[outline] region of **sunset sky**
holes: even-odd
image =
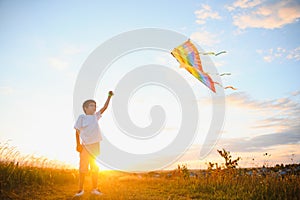
[[[224,148],[232,152],[233,157],[241,156],[240,166],[259,166],[263,164],[290,163],[300,162],[300,29],[300,1],[294,0],[278,1],[256,0],[216,1],[176,0],[154,1],[17,1],[1,0],[0,5],[0,119],[0,144],[7,142],[24,154],[32,154],[62,161],[76,166],[79,159],[75,149],[75,132],[73,128],[75,121],[73,113],[73,92],[77,76],[84,62],[94,49],[107,40],[121,33],[137,29],[152,27],[176,31],[190,38],[206,51],[218,51],[227,50],[226,54],[211,58],[219,72],[229,72],[233,75],[222,77],[223,85],[234,85],[238,90],[225,90],[226,100],[226,112],[221,136],[211,154],[202,160],[198,159],[202,142],[210,122],[211,112],[207,102],[211,92],[201,83],[179,68],[178,62],[168,53],[146,50],[134,53],[119,59],[99,83],[94,97],[99,107],[103,105],[109,90],[113,90],[120,77],[130,69],[144,64],[160,64],[173,69],[184,77],[193,88],[199,104],[201,125],[193,145],[179,161],[187,164],[191,168],[206,168],[205,162],[218,160],[216,149]],[[170,136],[165,143],[176,136],[177,124],[181,119],[177,116],[180,110],[173,95],[158,86],[137,92],[133,98],[128,110],[132,119],[137,125],[144,126],[149,123],[148,112],[150,107],[157,104],[163,104],[169,119],[166,130]],[[113,134],[118,133],[118,127],[114,122],[110,106],[99,122],[103,133],[120,147],[129,151],[138,151],[134,148],[128,149],[128,144]],[[175,162],[169,168],[176,166]]]

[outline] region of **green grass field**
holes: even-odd
[[[138,174],[126,173],[113,171],[109,172],[100,172],[99,177],[99,187],[105,195],[98,197],[88,194],[91,188],[90,177],[87,177],[85,187],[86,192],[82,197],[77,199],[300,199],[300,176],[288,175],[283,178],[270,175],[262,176],[256,175],[252,176],[240,175],[235,172],[214,172],[210,174],[202,175],[200,172],[198,177],[185,178],[180,174],[176,174],[170,175],[170,172],[162,172]],[[2,163],[1,168],[1,188],[0,199],[75,199],[73,196],[77,189],[78,173],[74,170],[61,170],[21,168],[10,174],[4,169]]]
[[[87,176],[85,184],[85,193],[82,197],[78,198],[73,197],[77,189],[78,175],[78,171],[74,169],[61,169],[57,167],[47,167],[43,159],[35,159],[33,163],[21,164],[15,160],[3,160],[8,155],[3,153],[5,151],[0,149],[1,154],[0,169],[0,199],[56,199],[135,199],[139,200],[146,199],[206,199],[288,199],[300,199],[300,174],[289,170],[287,174],[281,175],[275,170],[269,170],[262,173],[259,169],[242,169],[196,170],[189,170],[183,167],[179,170],[143,173],[127,173],[115,171],[101,171],[99,174],[99,187],[105,195],[98,197],[90,194],[91,186],[91,177]],[[43,165],[36,165],[40,161]],[[13,154],[12,149],[10,149],[11,156]]]

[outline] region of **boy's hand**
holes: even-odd
[[[80,153],[81,152],[83,148],[81,144],[77,144],[76,149],[76,151]]]
[[[111,96],[115,95],[114,94],[113,91],[109,91],[108,95]]]

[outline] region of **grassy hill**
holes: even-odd
[[[171,171],[165,171],[142,173],[128,173],[116,171],[101,171],[99,174],[99,188],[105,195],[98,197],[90,194],[91,186],[91,178],[89,175],[86,179],[85,189],[86,193],[80,198],[73,197],[77,190],[78,172],[76,169],[64,169],[56,166],[42,159],[35,159],[31,162],[25,162],[20,158],[11,159],[15,155],[14,150],[6,147],[5,151],[3,147],[0,150],[0,199],[41,199],[45,200],[72,199],[135,199],[139,200],[146,199],[151,199],[155,200],[162,199],[253,199],[300,199],[300,182],[299,165],[282,166],[271,168],[239,169],[221,169],[199,170],[189,170],[185,166]],[[6,153],[9,152],[10,156]]]

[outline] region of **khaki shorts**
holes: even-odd
[[[99,167],[98,167],[96,162],[96,158],[100,153],[100,144],[98,143],[92,143],[94,144],[83,145],[83,148],[81,152],[80,153],[80,161],[79,172],[82,173],[88,173],[89,169],[89,166],[92,172],[97,172],[99,171]]]

